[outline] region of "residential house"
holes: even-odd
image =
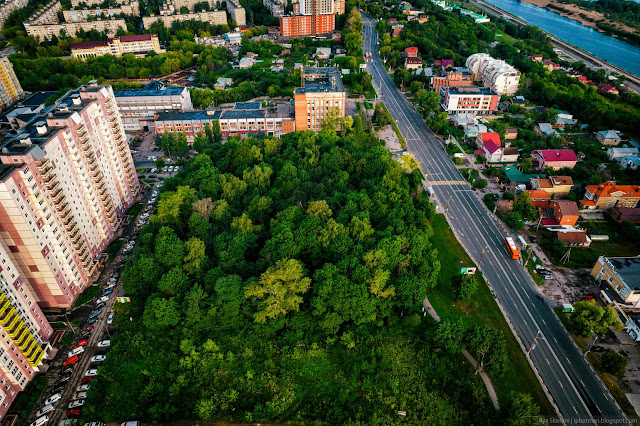
[[[502,147],[496,144],[491,140],[487,140],[481,149],[475,151],[477,154],[485,156],[487,163],[513,163],[517,162],[519,155],[518,149],[514,147]]]
[[[256,60],[252,57],[245,57],[241,59],[240,59],[238,67],[241,69],[247,69],[252,67],[256,62]]]
[[[500,168],[504,172],[505,180],[509,187],[514,187],[520,185],[525,185],[529,183],[533,179],[544,178],[547,176],[544,174],[523,174],[517,167],[513,166],[504,166]]]
[[[560,136],[550,123],[537,123],[534,127],[534,132],[540,135],[547,137],[560,137]]]
[[[504,138],[507,140],[512,140],[517,139],[518,134],[518,130],[514,128],[513,128],[506,129],[506,130]]]
[[[576,165],[578,158],[573,150],[565,149],[556,149],[554,150],[536,150],[532,152],[533,166],[539,169],[548,168],[555,170],[563,168],[572,168]]]
[[[542,62],[543,60],[543,55],[541,54],[531,54],[533,55],[529,55],[529,59],[535,62]]]
[[[633,155],[629,156],[626,156],[621,159],[620,163],[622,168],[631,170],[635,170],[639,168],[640,166],[640,155]]]
[[[613,219],[619,222],[627,221],[636,224],[640,224],[640,208],[617,207],[619,208],[614,208],[609,211],[610,214]]]
[[[405,69],[410,70],[416,70],[422,68],[423,64],[423,60],[421,58],[417,57],[407,57],[405,60]]]
[[[453,114],[449,117],[453,122],[456,125],[466,126],[467,125],[472,125],[477,124],[477,120],[474,114],[462,113],[458,114]]]
[[[568,194],[573,186],[573,181],[571,176],[549,176],[549,178],[537,178],[531,180],[531,187],[537,190],[541,190],[553,197],[556,198],[564,196]]]
[[[436,93],[440,93],[441,89],[445,87],[454,87],[473,86],[473,80],[471,74],[458,71],[448,72],[442,71],[440,75],[434,76],[431,79],[430,83],[431,87]]]
[[[482,149],[486,142],[492,141],[495,145],[500,146],[502,145],[499,134],[495,132],[484,132],[479,134],[476,138],[476,145],[478,149]]]
[[[392,33],[392,37],[398,37],[401,33],[403,29],[403,26],[401,25],[397,25],[393,27]]]
[[[531,204],[538,208],[548,208],[551,200],[551,196],[546,192],[542,190],[538,190],[534,189],[535,190],[526,190],[525,192],[529,193],[530,200]]]
[[[552,200],[549,205],[550,209],[553,209],[553,217],[557,223],[555,224],[557,225],[574,227],[580,217],[580,213],[577,205],[574,201],[566,200]]]
[[[610,145],[617,146],[621,141],[621,139],[617,132],[613,130],[603,130],[596,133],[596,139],[603,145]]]
[[[321,60],[327,60],[330,58],[331,54],[331,48],[327,47],[318,47],[315,54],[318,59]]]
[[[624,157],[632,155],[636,155],[640,154],[640,150],[637,148],[614,148],[612,147],[607,149],[607,154],[610,160],[620,162]]]
[[[440,93],[441,97],[441,105],[444,111],[451,113],[462,113],[489,114],[496,111],[499,99],[499,95],[491,89],[486,87],[468,86],[463,87],[454,87],[442,88]]]
[[[409,47],[404,50],[404,55],[406,58],[413,57],[417,57],[418,55],[418,48],[416,47]]]
[[[559,231],[555,233],[556,238],[560,241],[567,247],[588,247],[591,243],[591,239],[587,235],[585,231],[579,230],[573,230],[569,231]]]
[[[598,92],[603,93],[611,94],[615,95],[619,95],[619,93],[618,89],[613,86],[609,84],[601,84],[599,85],[598,86]]]
[[[223,90],[225,89],[233,84],[233,82],[232,78],[220,77],[219,77],[214,85],[214,89],[219,90]]]
[[[613,181],[609,181],[598,185],[590,185],[586,187],[585,199],[580,200],[581,205],[588,209],[593,209],[602,210],[611,208],[622,207],[635,208],[640,200],[640,185],[618,185]]]
[[[486,125],[480,124],[475,124],[471,125],[467,125],[463,126],[463,129],[465,133],[465,138],[477,138],[479,134],[486,132],[488,130]]]
[[[423,23],[424,23],[428,22],[429,16],[427,15],[419,15],[418,18],[418,22]]]
[[[578,122],[573,119],[573,115],[565,111],[557,110],[557,114],[556,123],[552,126],[555,128],[563,129],[568,126],[573,126]]]
[[[640,256],[634,257],[608,257],[601,256],[592,269],[591,274],[599,283],[604,283],[622,299],[622,303],[617,305],[624,310],[636,310],[640,308]]]

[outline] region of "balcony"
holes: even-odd
[[[55,175],[52,168],[48,168],[44,173],[40,173],[40,177],[46,182],[49,182],[53,177],[54,179]]]
[[[58,210],[60,217],[63,217],[70,213],[71,210],[69,204],[65,202],[64,202],[56,207]]]
[[[3,314],[5,315],[0,316],[0,325],[5,326],[8,324],[13,317],[15,312],[15,308],[13,306],[9,306],[11,307]]]
[[[28,358],[29,364],[34,367],[37,367],[40,363],[44,355],[44,351],[41,347],[37,346],[37,350],[35,350],[32,356]]]
[[[45,171],[49,168],[51,168],[51,164],[49,159],[45,159],[41,164],[37,166],[38,169],[41,173]]]
[[[48,182],[45,185],[49,191],[49,192],[53,193],[57,191],[56,190],[60,188],[59,182],[56,180],[52,180]]]
[[[74,220],[67,225],[66,224],[65,228],[69,234],[69,235],[73,235],[78,229],[77,223]]]

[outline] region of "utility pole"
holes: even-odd
[[[75,327],[73,325],[69,320],[67,316],[66,310],[64,314],[66,321],[67,319],[67,323],[71,329],[74,334],[76,333]]]
[[[487,246],[482,250],[481,255],[481,256],[479,264],[479,268],[481,269],[483,261],[484,256],[486,251],[489,247]]]
[[[448,214],[449,205],[452,197],[450,196],[448,200],[447,199],[447,203],[445,209],[445,215]]]
[[[570,247],[561,260],[563,264],[566,264],[570,259],[571,247]]]
[[[599,336],[600,335],[596,334],[594,340],[592,344],[588,345],[584,354],[583,353],[583,357],[586,357],[587,355],[591,350],[591,349],[595,344]],[[590,331],[593,333],[593,330]]]
[[[535,348],[537,339],[541,333],[539,330],[538,330],[527,352],[526,356],[528,357],[531,351]]]

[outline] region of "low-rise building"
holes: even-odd
[[[463,87],[454,87],[442,88],[440,93],[442,98],[441,106],[447,113],[455,113],[462,112],[480,114],[489,114],[496,111],[499,99],[498,94],[491,89],[486,87],[467,86]]]
[[[604,130],[596,133],[596,139],[603,145],[617,146],[621,141],[621,139],[617,132],[610,130]]]
[[[619,95],[619,93],[618,89],[613,86],[609,84],[602,84],[598,85],[598,92],[604,93],[608,94]]]
[[[626,156],[621,159],[620,163],[621,167],[625,169],[634,170],[638,169],[639,166],[640,168],[640,155],[629,155],[631,156]]]
[[[529,195],[531,204],[537,208],[548,208],[551,200],[551,196],[546,192],[541,190],[534,189],[532,190],[525,190]]]
[[[518,134],[518,130],[514,128],[509,128],[507,129],[506,129],[504,138],[507,140],[513,140],[517,139]]]
[[[550,138],[560,137],[559,133],[556,131],[550,123],[537,123],[534,127],[534,132],[540,135]]]
[[[621,207],[635,208],[640,200],[640,185],[618,185],[613,181],[609,181],[598,185],[590,185],[586,187],[585,198],[579,202],[584,208],[602,210]]]
[[[125,54],[132,53],[139,57],[143,57],[150,52],[154,52],[160,54],[165,52],[160,46],[158,36],[154,34],[140,34],[142,35],[120,36],[110,38],[106,41],[73,43],[70,47],[73,58],[80,59],[85,59],[89,57],[101,56],[108,54],[119,57]]]
[[[627,221],[636,224],[640,224],[640,208],[617,207],[609,210],[611,217],[618,222],[623,222]]]
[[[566,200],[551,200],[549,206],[553,211],[553,217],[556,221],[555,225],[574,227],[576,224],[580,216],[579,210],[577,205],[574,201]]]
[[[455,71],[449,72],[443,71],[440,75],[434,76],[431,79],[430,84],[432,89],[437,93],[441,93],[442,88],[451,87],[468,87],[473,86],[473,79],[469,73],[464,73],[459,71]]]
[[[191,111],[193,108],[189,91],[186,87],[171,87],[167,88],[150,83],[143,89],[138,89],[122,90],[114,92],[116,103],[126,131],[135,131],[153,127],[155,120],[155,114],[160,112],[177,111],[181,112],[186,111]]]
[[[572,168],[576,165],[578,158],[573,150],[565,149],[556,149],[554,150],[536,150],[532,152],[533,166],[539,169],[548,168],[555,170],[563,168]]]
[[[422,68],[423,64],[423,60],[421,58],[417,57],[409,57],[405,58],[405,69],[410,70],[414,70]]]
[[[409,47],[404,50],[404,55],[406,58],[411,57],[417,57],[418,55],[418,48],[416,47]]]
[[[549,176],[549,178],[537,178],[531,180],[531,187],[535,190],[539,190],[543,191],[551,196],[558,197],[566,196],[571,190],[573,186],[573,181],[571,176]]]
[[[586,233],[585,231],[575,229],[570,231],[560,230],[555,233],[556,238],[560,241],[567,247],[589,247],[592,241]]]
[[[295,130],[320,130],[325,119],[344,117],[345,113],[346,93],[340,75],[340,70],[336,68],[317,68],[313,67],[303,69],[303,86],[294,90]]]
[[[591,274],[599,283],[604,283],[621,298],[623,303],[619,304],[618,307],[624,310],[635,310],[640,309],[640,257],[609,257],[601,256],[592,269]]]
[[[623,158],[627,156],[636,155],[640,154],[640,150],[637,148],[621,148],[611,147],[607,149],[607,155],[610,160],[620,162]]]

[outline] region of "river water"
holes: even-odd
[[[630,44],[600,33],[594,29],[540,7],[516,0],[484,0],[546,31],[607,61],[640,77],[640,48]]]

